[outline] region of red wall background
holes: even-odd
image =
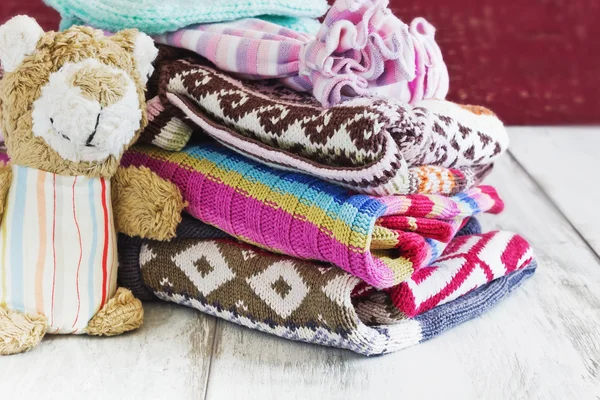
[[[485,105],[498,113],[507,124],[535,124],[539,125],[585,123],[600,123],[600,0],[391,0],[391,8],[405,23],[417,16],[425,16],[437,29],[437,37],[449,67],[451,82],[450,99],[463,103]],[[36,18],[45,29],[57,29],[59,18],[57,13],[43,5],[41,0],[0,0],[0,23],[17,14],[27,14]]]

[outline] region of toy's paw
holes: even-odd
[[[8,309],[4,306],[0,306],[0,355],[7,355],[20,353],[28,351],[37,346],[46,333],[46,318],[41,315],[31,316],[24,313]]]
[[[127,235],[164,241],[173,238],[177,227],[181,220],[181,214],[186,205],[179,190],[174,184],[163,179],[147,168],[139,167],[120,168],[115,178],[114,206],[115,210],[117,230]]]
[[[90,321],[87,328],[88,335],[107,336],[113,336],[137,329],[142,325],[144,313],[141,301],[135,297],[129,289],[119,288],[116,293]]]

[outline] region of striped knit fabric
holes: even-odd
[[[424,19],[418,18],[409,26],[400,21],[388,8],[388,0],[337,0],[330,9],[316,37],[299,33],[281,26],[257,19],[249,19],[217,24],[194,25],[171,33],[155,37],[156,42],[194,51],[212,62],[220,69],[254,79],[281,78],[283,83],[298,91],[311,91],[317,100],[327,107],[337,104],[349,97],[377,94],[391,96],[406,102],[416,102],[423,99],[445,99],[449,86],[448,72],[439,47],[434,38],[435,29]]]
[[[117,277],[116,233],[114,227],[111,199],[110,182],[102,178],[68,177],[20,166],[12,166],[12,180],[7,201],[7,207],[0,229],[0,303],[6,304],[9,308],[33,314],[44,314],[47,318],[48,332],[62,334],[85,333],[89,321],[115,293]]]
[[[193,130],[179,117],[183,117],[182,113],[174,110],[175,107],[168,104],[166,108],[157,96],[147,101],[147,106],[148,124],[144,129],[142,136],[140,138],[140,142],[145,143],[150,143],[166,150],[175,151],[181,150],[188,142],[192,136]]]
[[[187,306],[246,327],[293,340],[348,349],[366,355],[389,353],[428,340],[457,325],[480,315],[508,294],[534,273],[536,265],[532,258],[520,269],[513,271],[504,270],[506,275],[497,275],[492,283],[480,282],[475,286],[472,281],[464,291],[443,302],[430,311],[419,312],[409,318],[393,304],[388,293],[375,291],[358,295],[362,284],[357,278],[338,269],[318,262],[304,261],[263,251],[257,248],[223,236],[222,232],[189,217],[184,219],[177,231],[177,238],[167,243],[119,236],[120,267],[118,280],[122,286],[130,288],[138,298],[159,299]],[[469,223],[460,233],[478,232],[478,225],[472,217]],[[498,271],[504,260],[488,258],[489,265]],[[452,261],[439,261],[436,266],[441,270],[452,268]],[[473,246],[466,254],[475,255],[479,250]],[[456,250],[455,239],[448,248]],[[469,242],[474,237],[468,236],[464,241]]]
[[[137,146],[125,153],[122,160],[123,166],[145,166],[178,186],[189,205],[187,211],[197,218],[218,228],[243,241],[277,252],[303,259],[313,259],[332,263],[357,276],[377,288],[391,287],[407,279],[415,271],[437,259],[445,247],[445,243],[424,237],[418,233],[418,226],[411,232],[387,228],[385,222],[387,217],[405,216],[417,218],[439,219],[445,222],[455,234],[461,226],[463,219],[482,212],[499,213],[504,205],[493,188],[485,186],[474,188],[450,198],[437,195],[388,196],[380,197],[353,194],[340,187],[297,173],[288,173],[266,167],[213,144],[203,144],[187,148],[184,152],[172,153],[149,146]]]

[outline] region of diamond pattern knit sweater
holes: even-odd
[[[480,315],[509,294],[535,272],[536,263],[529,257],[520,268],[514,271],[504,270],[506,275],[498,276],[490,283],[470,279],[436,307],[428,311],[423,308],[409,317],[394,306],[389,295],[378,291],[365,291],[358,279],[337,268],[316,262],[304,261],[263,251],[257,248],[223,236],[223,232],[188,217],[184,219],[177,232],[177,238],[170,242],[159,242],[121,236],[119,240],[120,267],[119,272],[119,283],[144,299],[160,299],[195,308],[201,311],[247,327],[293,340],[349,349],[364,355],[382,354],[396,351],[432,338],[457,325]],[[457,247],[462,247],[465,255],[477,257],[478,249],[469,250],[455,242],[464,238],[457,238],[449,246],[456,252]],[[439,261],[435,268],[440,271],[455,269],[452,261]],[[461,232],[467,234],[478,231],[478,224],[473,219]],[[493,269],[500,270],[501,258],[486,259]],[[465,236],[463,242],[470,242],[474,236]],[[470,265],[466,269],[477,269],[477,265]],[[518,237],[504,231],[503,235]],[[445,253],[442,258],[453,257]]]

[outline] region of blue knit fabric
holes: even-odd
[[[306,18],[292,17],[280,16],[264,15],[257,18],[276,24],[277,24],[298,32],[303,33],[316,35],[320,28],[321,24],[317,19],[311,18]]]
[[[174,31],[192,24],[220,22],[252,17],[267,16],[271,21],[293,29],[305,32],[315,32],[317,22],[311,18],[321,17],[327,10],[327,0],[247,0],[243,2],[236,0],[44,0],[46,4],[57,10],[62,16],[60,28],[65,29],[73,25],[89,25],[101,29],[114,32],[128,28],[134,28],[151,35]],[[276,16],[276,20],[271,19]]]
[[[464,227],[460,229],[460,231],[456,234],[457,238],[459,236],[464,236],[477,234],[481,234],[482,230],[481,226],[479,222],[475,217],[470,217]]]

